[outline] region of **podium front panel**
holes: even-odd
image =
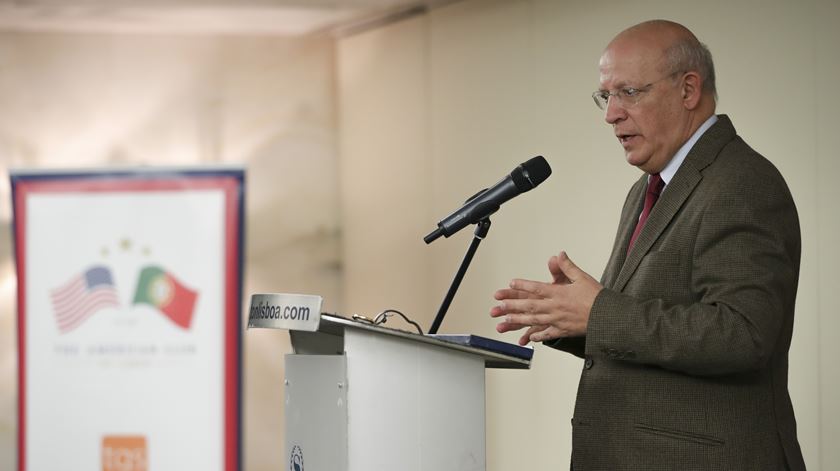
[[[345,356],[339,355],[304,355],[290,354],[285,357],[286,378],[285,385],[285,427],[286,455],[289,464],[283,468],[292,471],[304,470],[311,471],[342,471],[347,469],[347,381]]]
[[[391,470],[412,471],[485,470],[485,366],[483,357],[420,342],[407,342],[402,339],[363,330],[346,330],[345,335],[348,381],[348,471]]]
[[[529,368],[531,358],[520,358],[509,353],[359,322],[333,315],[322,314],[318,331],[289,331],[295,354],[286,355],[286,457],[289,471],[368,471],[372,470],[417,471],[482,471],[486,469],[485,418],[485,368]]]

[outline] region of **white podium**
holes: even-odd
[[[294,352],[285,357],[285,444],[289,471],[476,471],[485,469],[485,368],[529,369],[531,355],[522,355],[522,347],[487,339],[473,338],[490,344],[481,348],[322,313],[317,332],[289,330]]]

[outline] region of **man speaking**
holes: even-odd
[[[599,61],[600,87],[593,95],[630,164],[645,172],[627,193],[612,252],[600,283],[576,266],[564,252],[548,260],[552,283],[516,279],[494,294],[499,303],[491,309],[491,316],[499,318],[498,332],[526,329],[519,342],[541,341],[584,359],[573,420],[572,470],[805,470],[788,389],[788,353],[791,340],[800,258],[800,233],[796,208],[782,176],[770,162],[749,147],[737,134],[728,116],[716,114],[715,76],[710,52],[687,28],[673,22],[654,20],[624,30],[609,43]]]

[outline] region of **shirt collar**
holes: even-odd
[[[718,118],[714,113],[712,116],[706,120],[684,144],[677,152],[666,166],[660,173],[660,175],[666,186],[667,186],[685,159],[688,153],[699,139],[711,126],[717,122]]]

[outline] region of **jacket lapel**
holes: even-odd
[[[622,291],[638,267],[641,261],[668,226],[688,198],[702,179],[702,170],[714,161],[720,151],[735,135],[735,129],[726,115],[720,115],[718,120],[696,143],[671,181],[666,187],[650,214],[632,249],[627,255],[615,280],[611,285],[612,289]],[[615,262],[622,257],[620,251],[628,246],[631,233],[635,225],[623,220],[622,225],[630,225],[629,233],[626,227],[621,233],[622,245],[613,249]],[[629,222],[635,222],[632,217]]]
[[[612,288],[626,259],[629,242],[636,225],[643,206],[647,183],[647,175],[643,174],[630,190],[626,199],[619,224],[610,258],[602,276],[601,283],[604,287]]]

